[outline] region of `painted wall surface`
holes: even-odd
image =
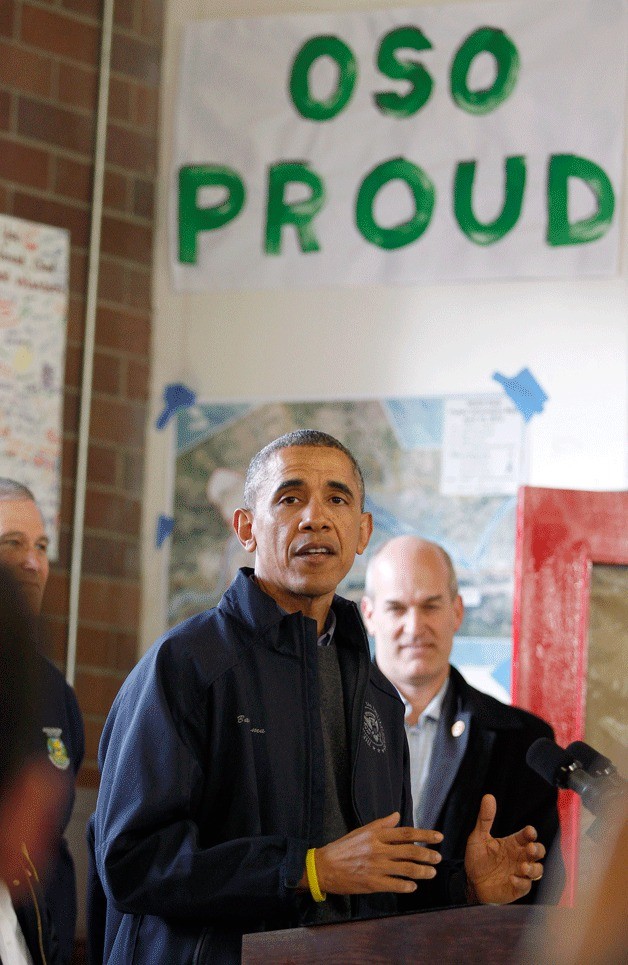
[[[183,381],[202,398],[215,400],[352,398],[480,392],[494,389],[493,372],[513,375],[528,366],[549,397],[543,413],[530,421],[527,431],[528,459],[523,483],[550,487],[617,490],[626,487],[628,304],[626,170],[619,214],[623,224],[619,274],[614,278],[434,285],[415,287],[324,288],[313,290],[236,291],[210,294],[175,294],[169,278],[166,224],[172,129],[181,27],[186,20],[317,11],[354,11],[403,6],[390,0],[332,0],[307,3],[300,0],[179,0],[168,5],[164,52],[160,194],[158,198],[153,307],[152,426],[149,431],[144,512],[143,562],[144,590],[142,643],[146,647],[164,629],[165,572],[163,552],[154,549],[157,514],[170,510],[171,427],[157,433],[153,424],[163,406],[163,389],[168,382]]]

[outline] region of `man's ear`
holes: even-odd
[[[362,512],[360,522],[359,537],[357,549],[356,548],[357,555],[361,555],[367,547],[373,531],[373,521],[371,513],[367,512]]]
[[[247,552],[252,553],[256,551],[256,541],[252,531],[253,521],[253,515],[252,511],[241,508],[235,510],[233,518],[233,528],[241,544]]]
[[[361,613],[368,633],[373,637],[373,633],[371,627],[371,619],[373,611],[373,601],[367,596],[363,594],[360,604]]]
[[[459,630],[464,618],[464,606],[462,598],[459,593],[454,603],[455,615],[456,615],[455,632]]]
[[[11,780],[10,784],[3,791],[0,806],[0,877],[11,889],[12,893],[28,891],[28,885],[25,878],[23,853],[25,848],[28,857],[39,873],[44,868],[52,849],[56,846],[62,814],[65,807],[70,786],[66,776],[55,770],[45,758],[28,761]]]

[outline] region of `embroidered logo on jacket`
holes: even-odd
[[[48,758],[54,766],[61,770],[65,770],[69,767],[70,761],[68,753],[64,743],[61,739],[62,730],[59,728],[51,728],[45,727],[41,728],[47,737],[47,744]]]
[[[382,722],[378,712],[368,700],[365,704],[365,708],[363,730],[363,738],[370,748],[379,753],[384,753],[386,750],[386,742],[384,730]]]

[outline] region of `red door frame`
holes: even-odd
[[[548,720],[554,728],[557,742],[562,746],[583,738],[585,721],[589,608],[592,564],[628,565],[628,492],[593,492],[520,487],[518,500],[513,623],[512,701]],[[579,798],[571,792],[563,791],[559,801],[562,843],[567,875],[563,903],[573,903],[577,873],[580,805]]]

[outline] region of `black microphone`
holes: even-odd
[[[548,738],[539,738],[530,747],[526,755],[526,762],[532,769],[551,785],[561,788],[573,790],[581,797],[584,805],[592,813],[597,815],[605,811],[611,801],[625,793],[625,782],[615,774],[611,774],[610,779],[606,774],[587,773],[581,762],[569,748],[564,749]],[[591,758],[589,752],[593,752],[593,760],[602,756],[589,747],[586,757]]]
[[[574,759],[578,760],[582,768],[589,774],[601,777],[606,776],[610,778],[615,775],[620,782],[622,779],[618,774],[617,769],[610,759],[606,757],[585,742],[581,741],[573,741],[564,749],[569,753],[573,755]]]

